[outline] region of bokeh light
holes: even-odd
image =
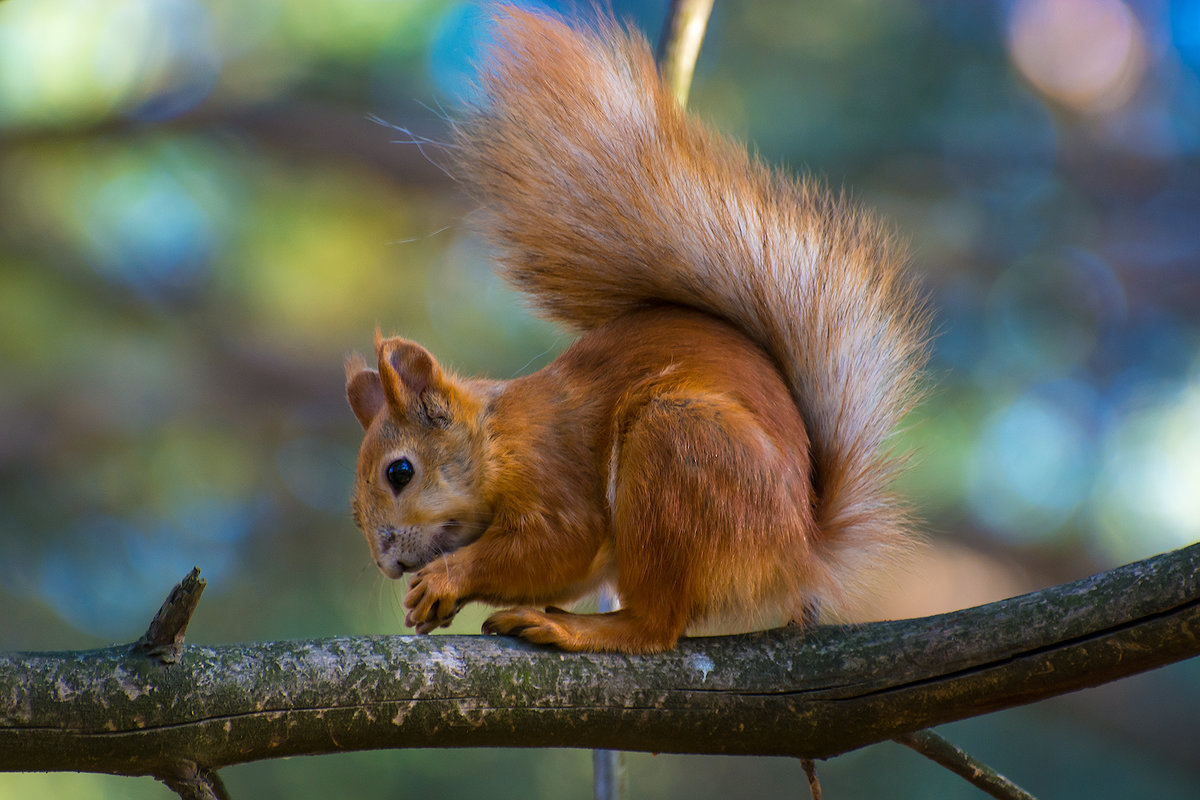
[[[1091,488],[1094,459],[1086,420],[1079,418],[1088,412],[1088,388],[1077,384],[1053,386],[1018,398],[986,419],[972,461],[969,488],[972,506],[983,523],[1018,540],[1037,541],[1053,537],[1085,500]]]
[[[181,113],[201,102],[216,82],[221,62],[213,40],[208,8],[190,0],[64,0],[53,3],[5,3],[0,9],[0,126],[36,126],[95,121],[116,113],[128,113],[146,119],[161,119]]]
[[[988,298],[990,330],[996,354],[1007,361],[1010,369],[1031,374],[1063,374],[1086,363],[1093,356],[1108,325],[1120,324],[1127,306],[1123,287],[1108,265],[1096,257],[1077,249],[1046,256],[1032,257],[1009,266],[997,279]]]
[[[1200,539],[1200,381],[1194,381],[1176,395],[1134,410],[1118,420],[1106,438],[1102,473],[1097,488],[1095,523],[1100,534],[1096,543],[1108,560],[1126,561],[1183,546]]]
[[[1184,61],[1194,69],[1200,69],[1200,0],[1176,0],[1170,4],[1170,23],[1171,39]]]
[[[1009,40],[1014,62],[1023,75],[1041,92],[1067,107],[1077,111],[1094,112],[1115,110],[1127,102],[1139,84],[1145,69],[1145,42],[1142,28],[1128,6],[1121,0],[1019,0],[1013,5],[1009,26]]]

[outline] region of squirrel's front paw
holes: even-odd
[[[404,606],[407,610],[405,624],[416,629],[417,634],[425,634],[449,624],[463,604],[459,590],[444,559],[439,559],[418,571],[410,582],[408,591],[404,599]]]
[[[484,633],[516,636],[538,644],[546,644],[566,647],[573,637],[560,622],[567,614],[561,610],[554,608],[544,611],[531,607],[515,607],[494,613],[484,622],[482,629]]]

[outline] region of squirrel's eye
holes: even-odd
[[[394,491],[398,492],[404,488],[413,478],[415,470],[411,462],[406,458],[401,458],[392,462],[387,466],[385,474],[388,482]]]

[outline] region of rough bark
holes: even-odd
[[[982,607],[921,619],[799,631],[784,629],[733,637],[684,640],[674,652],[652,657],[564,654],[501,638],[462,636],[388,636],[183,648],[177,663],[163,665],[132,645],[90,651],[0,654],[0,770],[72,770],[158,776],[166,780],[257,759],[375,748],[489,746],[574,747],[672,752],[782,755],[823,758],[935,725],[1098,684],[1200,654],[1200,544],[1087,579]]]

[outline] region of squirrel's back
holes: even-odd
[[[484,202],[484,231],[500,250],[507,279],[528,295],[540,312],[577,330],[589,330],[633,309],[661,303],[688,306],[727,320],[764,348],[779,367],[810,434],[822,556],[842,579],[837,595],[820,598],[835,610],[854,597],[863,568],[892,560],[910,541],[905,507],[889,490],[900,460],[889,452],[888,437],[914,401],[927,338],[924,314],[903,274],[905,254],[889,231],[872,216],[814,182],[777,173],[683,112],[661,84],[647,43],[608,22],[595,33],[577,32],[555,19],[508,8],[497,18],[497,39],[482,77],[484,101],[456,125],[457,174]]]

